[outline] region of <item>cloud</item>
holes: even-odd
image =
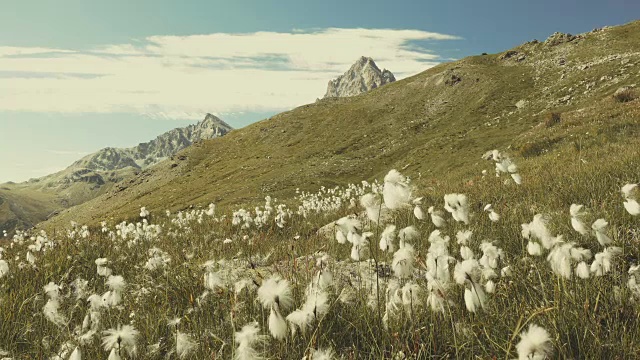
[[[124,44],[100,45],[88,50],[17,47],[0,47],[0,111],[91,113],[130,112],[163,118],[200,118],[205,111],[220,114],[235,112],[278,111],[311,102],[323,94],[328,81],[343,73],[362,55],[372,57],[380,66],[391,70],[399,79],[422,71],[443,61],[441,57],[419,43],[460,39],[455,36],[417,30],[327,28],[307,30],[296,29],[291,32],[220,33],[184,36],[154,36]]]
[[[52,154],[57,155],[73,155],[82,156],[90,154],[90,152],[85,151],[65,150],[50,149],[46,149],[45,151]]]

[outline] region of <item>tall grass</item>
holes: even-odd
[[[380,225],[366,219],[358,202],[361,195],[372,190],[371,184],[321,191],[316,195],[303,194],[277,210],[275,202],[258,210],[270,212],[264,226],[247,225],[229,209],[210,217],[202,209],[167,216],[162,209],[151,209],[151,215],[130,224],[108,224],[89,229],[84,238],[82,228],[58,229],[55,236],[42,234],[19,235],[2,241],[2,259],[9,264],[9,272],[0,278],[0,350],[5,357],[18,359],[67,358],[77,346],[85,359],[106,359],[109,353],[100,346],[102,331],[129,323],[139,331],[137,359],[175,358],[177,331],[191,335],[199,346],[186,359],[227,359],[235,355],[234,333],[247,324],[257,320],[263,334],[268,335],[267,311],[256,300],[255,288],[274,273],[290,281],[296,308],[303,304],[306,288],[321,268],[330,268],[334,278],[327,314],[313,320],[309,330],[280,341],[271,339],[260,343],[258,350],[270,359],[302,359],[316,349],[331,348],[344,359],[423,358],[515,358],[520,332],[534,323],[546,329],[551,336],[554,358],[631,358],[640,356],[640,329],[637,296],[627,287],[628,269],[639,259],[640,219],[625,213],[619,188],[627,182],[639,181],[639,149],[620,144],[608,144],[606,153],[596,148],[583,149],[577,162],[575,153],[568,151],[519,163],[524,182],[520,186],[492,175],[478,176],[464,188],[446,182],[427,189],[414,188],[413,196],[423,196],[423,206],[443,207],[442,195],[453,191],[468,194],[472,218],[468,227],[447,217],[447,225],[440,231],[453,239],[459,230],[473,230],[470,246],[478,258],[482,241],[491,241],[505,252],[499,266],[509,266],[513,275],[497,277],[495,293],[489,294],[485,307],[473,314],[465,309],[464,286],[451,286],[444,295],[448,301],[443,312],[433,311],[426,305],[425,276],[429,234],[436,229],[431,221],[415,219],[411,208],[391,212]],[[529,256],[520,228],[539,212],[550,216],[550,231],[595,253],[602,249],[593,237],[582,236],[570,229],[569,204],[582,203],[596,216],[610,221],[608,233],[624,253],[614,259],[612,271],[599,277],[565,279],[554,274],[545,257]],[[416,249],[414,277],[396,280],[388,268],[393,256],[378,249],[379,236],[386,224],[417,227],[421,237],[410,242]],[[103,295],[108,289],[104,277],[97,276],[95,259],[107,258],[114,275],[122,275],[128,284],[119,306],[100,308],[101,320],[97,334],[84,342],[80,339],[89,294]],[[367,254],[361,261],[351,261],[349,246],[336,243],[333,221],[353,213],[363,221],[363,231],[373,232]],[[391,313],[384,322],[394,282],[417,284],[421,291],[416,302]],[[64,326],[56,326],[42,314],[47,299],[42,288],[51,282],[63,286],[60,312],[67,320]],[[170,260],[165,267],[153,270],[144,269],[152,248],[162,249]],[[203,263],[214,259],[213,269],[222,279],[221,286],[205,289]],[[481,208],[490,202],[502,218],[493,223]],[[86,292],[76,299],[73,283],[77,279],[88,280]],[[450,255],[460,258],[454,239],[449,243]],[[279,210],[286,222],[278,227],[274,217]],[[247,280],[247,286],[239,292],[234,287],[240,280]],[[36,258],[32,265],[25,257],[29,250]],[[350,301],[342,301],[348,293],[353,295]],[[297,210],[304,203],[305,216]],[[168,324],[179,317],[178,325]]]

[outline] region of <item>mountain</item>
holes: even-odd
[[[17,228],[28,228],[62,210],[85,202],[108,191],[115,185],[126,181],[138,175],[143,174],[145,170],[171,157],[176,153],[199,141],[216,138],[227,134],[233,129],[222,120],[208,113],[205,118],[196,124],[171,130],[150,141],[131,148],[104,148],[77,161],[67,168],[59,172],[19,184],[11,183],[0,184],[0,231],[5,230],[10,231]]]
[[[150,141],[131,148],[120,149],[116,148],[104,148],[77,161],[70,167],[100,171],[110,171],[123,169],[128,167],[143,170],[162,161],[197,141],[223,136],[233,129],[230,126],[212,114],[207,114],[204,120],[196,124],[171,130]]]
[[[390,71],[385,69],[381,71],[377,66],[372,58],[363,56],[355,62],[348,71],[335,79],[329,81],[324,98],[335,97],[344,97],[355,96],[386,84],[396,81],[395,77]]]
[[[527,192],[541,195],[535,199],[541,207],[553,202],[554,208],[567,207],[573,202],[577,190],[594,188],[590,174],[604,171],[614,183],[637,182],[640,154],[640,110],[636,84],[640,84],[640,22],[636,22],[572,36],[555,35],[548,42],[530,41],[502,53],[473,56],[436,66],[418,74],[354,97],[328,98],[284,112],[231,133],[213,141],[202,141],[178,153],[174,158],[147,169],[144,173],[90,201],[65,211],[40,226],[44,228],[67,225],[70,220],[91,224],[104,220],[115,221],[125,218],[137,218],[141,205],[157,213],[168,209],[172,211],[214,202],[223,207],[230,205],[254,205],[267,195],[283,199],[295,196],[297,191],[317,191],[321,186],[330,187],[364,179],[378,179],[394,168],[411,177],[414,183],[425,191],[424,196],[447,191],[472,191],[477,182],[489,181],[481,175],[493,165],[480,157],[488,150],[497,149],[508,152],[517,163]],[[496,187],[494,196],[507,199],[513,194],[510,188]],[[551,186],[561,188],[551,197],[545,196]],[[636,177],[627,176],[635,170]]]

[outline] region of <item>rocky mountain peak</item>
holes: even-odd
[[[211,130],[216,129],[220,132],[226,133],[234,129],[225,122],[213,114],[207,113],[204,119],[195,125],[196,128],[201,129],[209,129]]]
[[[358,95],[396,80],[393,74],[388,70],[384,69],[381,71],[372,58],[361,56],[350,68],[347,72],[335,79],[329,81],[324,97],[345,97]]]
[[[220,137],[234,129],[215,115],[207,114],[204,119],[197,123],[183,128],[177,128],[169,131],[148,142],[143,143],[131,148],[106,148],[83,158],[74,163],[75,167],[85,168],[97,171],[111,171],[131,167],[137,169],[144,169],[157,163],[198,141]]]

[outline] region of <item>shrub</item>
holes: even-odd
[[[520,156],[527,158],[534,157],[542,154],[545,150],[545,144],[540,142],[535,142],[531,143],[526,143],[521,146],[520,145],[519,152]]]
[[[545,117],[544,122],[546,127],[549,128],[561,122],[561,117],[560,113],[554,112],[549,112]]]
[[[620,91],[616,91],[613,96],[614,100],[620,103],[624,103],[632,101],[637,97],[635,93],[632,89],[627,89]]]

